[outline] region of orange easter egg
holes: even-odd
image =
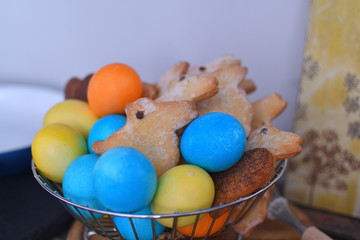
[[[87,94],[89,105],[93,112],[100,117],[111,114],[125,114],[125,105],[136,100],[142,96],[142,85],[140,77],[134,69],[127,65],[119,63],[114,63],[105,66],[98,70],[92,77],[88,87]]]
[[[213,219],[208,212],[203,217],[199,219],[196,228],[194,235],[195,238],[200,238],[205,237],[210,228],[211,225],[213,221]],[[209,236],[216,233],[221,230],[222,226],[224,225],[229,214],[229,211],[224,214],[216,219],[214,224],[210,232]],[[190,237],[192,234],[193,228],[195,224],[192,224],[192,225],[181,228],[177,228],[178,231],[183,234]]]

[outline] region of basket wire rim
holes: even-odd
[[[230,207],[234,205],[248,200],[267,190],[281,178],[285,171],[288,163],[288,159],[284,159],[279,161],[275,169],[275,173],[273,178],[269,181],[267,185],[261,189],[246,197],[240,198],[232,202],[209,208],[205,209],[201,209],[196,211],[176,213],[166,214],[139,214],[125,213],[115,212],[108,210],[99,210],[75,203],[65,198],[56,190],[51,189],[50,186],[45,186],[49,184],[43,182],[40,177],[52,182],[52,181],[43,176],[39,170],[37,169],[33,159],[31,161],[31,167],[33,175],[37,182],[48,192],[59,200],[63,202],[72,206],[77,207],[84,210],[114,217],[139,218],[146,219],[150,218],[154,219],[167,218],[174,218],[181,217],[190,216],[207,213],[225,208]]]

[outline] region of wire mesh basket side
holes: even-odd
[[[155,231],[155,220],[161,218],[172,218],[173,224],[171,229],[168,228],[162,239],[200,239],[195,237],[195,233],[199,222],[202,216],[207,213],[213,213],[213,219],[205,235],[202,239],[208,239],[219,235],[235,224],[239,223],[256,204],[270,187],[281,177],[286,168],[287,160],[282,160],[276,165],[275,174],[272,180],[262,189],[249,196],[227,204],[207,209],[186,213],[180,213],[156,215],[140,215],[119,213],[94,209],[74,203],[69,200],[64,198],[61,185],[50,180],[43,176],[32,161],[32,169],[34,177],[45,190],[58,199],[61,203],[73,217],[79,221],[91,231],[109,239],[125,239],[113,221],[113,217],[127,218],[133,232],[135,239],[140,239],[136,227],[133,220],[140,219],[148,219],[151,223],[151,228],[153,239],[157,239]],[[194,222],[191,236],[187,237],[178,232],[177,225],[179,218],[188,216],[195,216],[195,224]],[[220,212],[224,212],[225,208],[229,214],[220,230],[214,233],[210,233],[217,219],[221,216]]]

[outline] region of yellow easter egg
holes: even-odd
[[[211,207],[215,194],[215,188],[211,177],[206,171],[199,167],[192,165],[181,165],[174,167],[164,173],[158,180],[158,186],[155,195],[151,204],[152,214],[162,214],[181,213],[195,211]],[[193,224],[196,219],[196,215],[192,216],[180,217],[177,222],[177,227],[184,227]],[[173,218],[161,218],[156,220],[163,225],[171,228],[173,224]]]
[[[98,120],[98,116],[93,113],[89,106],[85,101],[74,99],[68,99],[57,104],[52,107],[46,114],[43,122],[43,126],[45,126],[54,123],[61,123],[69,126],[80,132],[85,139],[86,140],[90,131],[90,130],[94,123]]]
[[[55,182],[61,183],[65,172],[70,163],[80,156],[88,153],[86,141],[84,139],[77,131],[67,125],[55,123],[46,126],[39,130],[35,136],[31,147],[32,155],[35,164],[38,170],[42,172],[44,176]]]

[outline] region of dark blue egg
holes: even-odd
[[[92,127],[89,133],[88,138],[88,148],[90,153],[94,153],[93,149],[92,148],[92,144],[96,141],[103,141],[107,139],[108,137],[121,128],[125,125],[126,121],[126,117],[122,115],[116,114],[112,114],[103,117],[96,121],[95,123]]]
[[[190,164],[196,165],[210,172],[216,172],[226,170],[235,164],[241,157],[245,151],[246,143],[246,133],[241,123],[234,117],[226,113],[214,112],[203,115],[191,122],[184,132],[182,136],[180,145],[181,153],[186,162]]]

